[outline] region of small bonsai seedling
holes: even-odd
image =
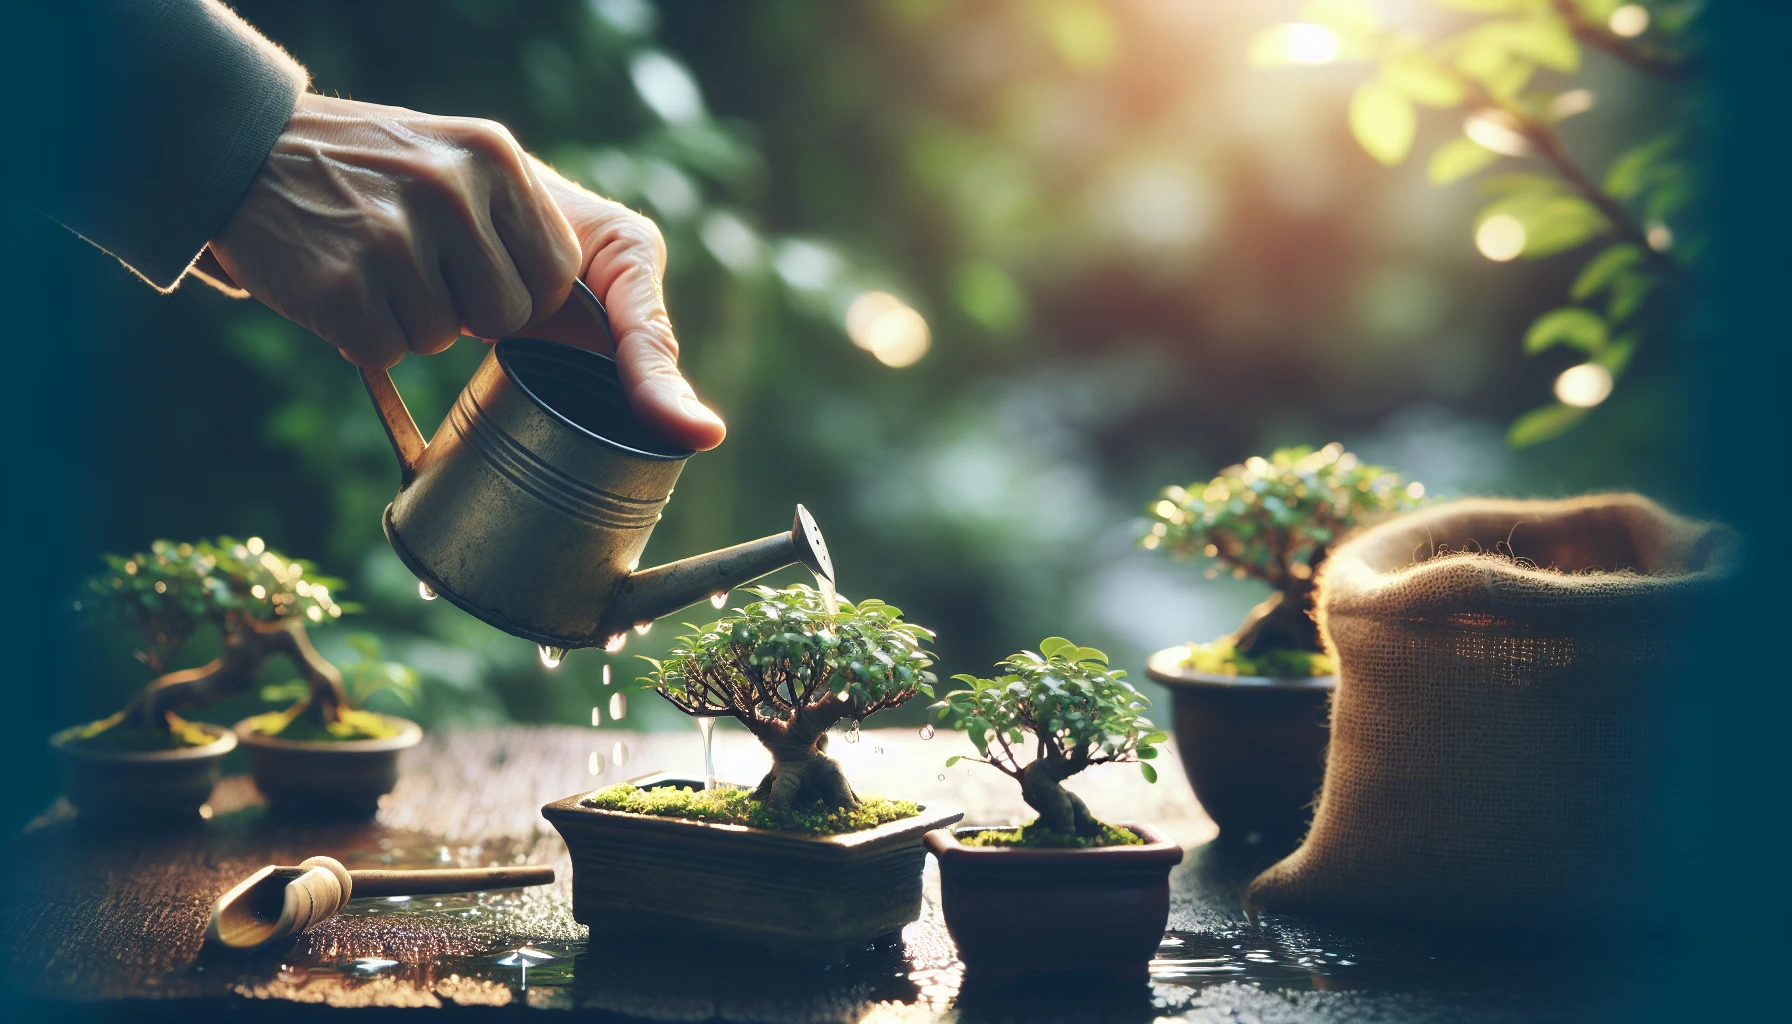
[[[1278,449],[1268,458],[1253,457],[1206,482],[1166,488],[1147,511],[1152,523],[1141,544],[1148,549],[1163,548],[1180,559],[1200,555],[1215,561],[1208,574],[1229,571],[1235,578],[1256,578],[1273,588],[1272,595],[1254,608],[1236,633],[1210,644],[1190,643],[1188,665],[1198,671],[1267,676],[1325,675],[1332,671],[1313,616],[1316,574],[1330,550],[1347,532],[1378,514],[1407,509],[1421,502],[1425,488],[1383,467],[1365,464],[1335,442],[1317,450],[1306,446]]]
[[[104,556],[110,571],[90,579],[82,606],[126,624],[142,637],[135,657],[157,675],[128,706],[114,715],[77,729],[74,742],[113,749],[151,750],[205,742],[211,739],[181,720],[174,712],[249,690],[265,661],[284,654],[304,681],[301,703],[284,716],[283,726],[299,722],[314,735],[347,738],[384,737],[393,731],[383,718],[351,708],[340,671],[313,648],[305,627],[335,620],[354,608],[333,599],[341,581],[316,575],[315,567],[268,549],[258,537],[242,543],[223,536],[215,540],[178,544],[158,539],[147,553]],[[170,661],[201,626],[218,628],[224,651],[213,661],[196,668],[168,671]]]
[[[780,827],[816,832],[797,819],[806,815],[830,819],[820,830],[837,831],[867,827],[917,813],[915,804],[874,798],[861,800],[826,750],[828,729],[844,720],[856,724],[870,715],[902,704],[921,692],[932,696],[932,659],[923,646],[934,635],[923,627],[902,621],[899,609],[871,598],[856,603],[841,599],[831,608],[822,594],[802,584],[784,588],[752,587],[757,599],[678,639],[665,661],[648,658],[656,691],[685,714],[698,717],[731,717],[743,724],[771,753],[774,765],[745,800],[726,791],[692,795],[684,802],[709,808],[713,820],[746,821],[754,805],[775,816]]]
[[[1042,641],[1039,652],[1023,651],[998,664],[1001,674],[988,679],[965,674],[952,677],[969,688],[950,692],[933,707],[942,721],[967,731],[980,757],[953,756],[947,762],[948,767],[966,759],[991,765],[1019,783],[1026,803],[1039,815],[1033,823],[1018,829],[989,831],[959,839],[970,845],[1077,847],[1140,844],[1138,836],[1097,820],[1081,799],[1063,788],[1063,781],[1095,765],[1136,762],[1148,783],[1158,780],[1152,761],[1166,737],[1144,714],[1150,701],[1124,680],[1124,672],[1110,668],[1105,653],[1056,636]],[[1033,755],[1023,763],[1022,758],[1030,744]]]

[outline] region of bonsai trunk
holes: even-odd
[[[1022,769],[1021,782],[1024,800],[1038,813],[1040,826],[1059,834],[1092,837],[1100,834],[1102,825],[1091,813],[1080,798],[1062,788],[1062,781],[1086,767],[1078,760],[1058,755],[1048,755],[1032,762]]]
[[[224,652],[210,663],[196,668],[166,673],[152,681],[127,709],[125,720],[149,728],[165,728],[165,714],[179,708],[205,704],[249,689],[263,664],[273,654],[286,654],[312,688],[305,714],[321,722],[334,720],[346,702],[339,671],[313,648],[300,622],[256,624],[244,632],[226,636]]]
[[[784,737],[769,741],[761,737],[773,757],[773,766],[756,788],[753,797],[770,809],[787,812],[819,803],[828,808],[838,810],[856,808],[860,803],[837,762],[826,755],[827,734],[824,729],[808,736],[809,729],[787,731]]]
[[[1313,617],[1314,589],[1308,581],[1298,589],[1278,590],[1252,610],[1241,627],[1232,636],[1235,649],[1242,655],[1257,657],[1274,650],[1319,652],[1323,649],[1317,625]]]

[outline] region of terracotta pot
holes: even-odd
[[[1145,841],[1144,845],[1061,850],[962,846],[955,837],[989,830],[986,825],[928,832],[924,842],[939,861],[942,905],[946,923],[968,972],[987,976],[1049,971],[1090,971],[1143,978],[1164,934],[1169,908],[1169,872],[1182,859],[1183,849],[1158,829],[1146,824],[1116,823]]]
[[[1173,690],[1173,718],[1178,750],[1192,786],[1204,809],[1230,838],[1246,838],[1252,831],[1271,841],[1298,839],[1310,822],[1314,798],[1323,781],[1325,752],[1329,738],[1327,715],[1329,698],[1337,684],[1336,676],[1289,678],[1223,675],[1194,672],[1179,664],[1186,648],[1178,647],[1156,652],[1147,663],[1147,676]]]
[[[250,755],[251,771],[257,787],[272,808],[314,815],[351,817],[372,815],[377,809],[379,798],[392,790],[397,782],[399,753],[421,742],[422,730],[415,722],[396,716],[381,716],[401,729],[398,734],[387,738],[333,741],[289,740],[263,733],[254,728],[255,717],[238,722],[234,729]]]
[[[782,960],[819,963],[842,960],[851,949],[898,930],[921,915],[924,833],[960,820],[961,812],[924,806],[919,815],[859,832],[819,837],[582,807],[582,793],[544,806],[542,813],[563,836],[573,859],[573,917],[589,927],[592,946],[631,946],[674,939],[686,952],[706,942],[749,943]],[[640,788],[703,787],[703,781],[658,774],[631,781]]]
[[[237,746],[237,736],[220,726],[194,723],[216,739],[206,745],[147,752],[101,751],[68,743],[72,729],[52,736],[50,743],[60,762],[64,796],[85,818],[115,821],[195,820],[219,778],[222,758]]]

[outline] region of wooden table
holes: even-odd
[[[331,1007],[428,1008],[465,1014],[470,1008],[595,1010],[634,1019],[827,1022],[1034,1019],[1275,1021],[1596,1020],[1624,1009],[1600,964],[1556,950],[1273,920],[1253,925],[1237,907],[1241,887],[1277,851],[1218,841],[1172,756],[1159,760],[1163,779],[1149,787],[1130,766],[1094,770],[1071,784],[1105,819],[1154,821],[1192,850],[1175,875],[1171,929],[1147,987],[1105,991],[1059,978],[1026,991],[987,989],[964,977],[937,911],[937,878],[930,859],[924,917],[904,932],[903,943],[827,971],[770,967],[697,948],[672,954],[595,954],[571,914],[567,850],[537,811],[548,801],[654,770],[701,772],[696,735],[515,727],[435,735],[407,755],[399,787],[372,822],[299,826],[270,819],[246,777],[226,777],[213,795],[208,818],[184,829],[143,836],[87,827],[57,807],[16,838],[0,904],[7,991],[34,1013],[82,1011],[94,1017],[204,1019],[219,1011],[251,1009],[255,1018],[333,1015]],[[405,901],[358,901],[332,921],[265,956],[215,957],[199,949],[210,905],[219,892],[265,863],[292,863],[323,852],[353,867],[551,863],[561,876],[551,889]],[[963,807],[969,823],[1020,821],[1029,816],[1010,782],[981,766],[944,768],[953,736],[925,742],[912,730],[866,730],[856,743],[833,746],[860,792],[878,792]],[[763,751],[741,732],[716,735],[719,775],[754,780],[767,764]]]

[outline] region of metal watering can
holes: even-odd
[[[691,450],[670,447],[651,435],[629,410],[613,358],[571,345],[520,337],[496,341],[431,440],[426,443],[386,370],[360,371],[401,466],[400,490],[382,518],[392,549],[425,587],[490,625],[550,649],[606,646],[630,629],[797,562],[831,583],[835,575],[822,535],[810,514],[799,503],[791,531],[639,571],[639,558]],[[613,342],[606,309],[582,281],[572,291]]]

